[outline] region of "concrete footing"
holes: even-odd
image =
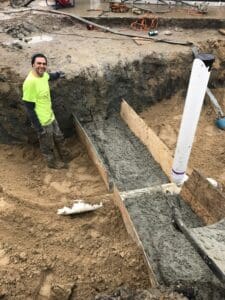
[[[190,168],[186,171],[190,178],[184,185],[181,191],[181,196],[192,208],[199,217],[203,220],[205,224],[211,224],[220,220],[225,217],[225,196],[220,190],[212,186],[204,176],[202,176],[200,172],[196,170],[191,170]],[[165,174],[171,179],[171,175],[173,156],[172,152],[168,148],[145,123],[129,105],[124,99],[121,105],[121,116],[131,130],[142,142],[148,149],[154,158],[160,165]]]
[[[221,211],[225,202],[222,193],[218,193],[216,189],[209,193],[205,193],[201,188],[206,188],[206,179],[199,174],[196,170],[188,170],[190,176],[189,183],[185,184],[181,191],[176,188],[174,184],[166,182],[161,175],[149,185],[144,181],[147,185],[138,188],[129,184],[129,188],[123,187],[122,191],[119,182],[113,181],[110,171],[119,172],[123,179],[128,175],[127,170],[124,170],[125,162],[114,169],[104,163],[99,152],[99,144],[97,148],[89,134],[75,118],[76,128],[81,140],[85,145],[90,156],[97,168],[108,190],[113,186],[115,203],[119,208],[128,232],[141,249],[143,253],[149,272],[149,276],[150,282],[153,287],[161,284],[172,287],[177,291],[182,292],[187,296],[194,299],[203,299],[207,300],[220,299],[225,299],[225,290],[223,285],[207,265],[190,242],[183,233],[177,230],[174,226],[172,208],[175,207],[179,210],[188,228],[200,228],[198,232],[193,233],[197,236],[202,230],[204,223],[209,223],[219,219],[224,214]],[[121,116],[131,130],[146,147],[154,158],[160,165],[165,174],[170,178],[170,172],[173,158],[171,153],[163,143],[124,100],[121,107]],[[100,128],[101,135],[99,139],[103,138],[104,143],[100,143],[100,153],[108,154],[106,147],[107,141],[107,133],[104,132],[104,126]],[[219,195],[216,200],[219,207],[212,207],[213,195]],[[199,197],[203,191],[204,196]],[[154,173],[154,167],[150,170]],[[128,170],[131,166],[127,165]]]
[[[215,299],[225,299],[223,285],[216,277],[183,233],[177,230],[173,221],[173,212],[171,208],[174,207],[179,210],[188,227],[196,227],[201,228],[202,223],[187,204],[176,194],[171,194],[171,191],[166,189],[168,185],[162,185],[139,190],[126,191],[121,193],[117,190],[114,191],[114,196],[115,202],[119,207],[125,224],[128,231],[143,251],[148,264],[150,276],[151,280],[156,284],[160,284],[173,287],[174,290],[181,292],[192,299],[204,299],[208,300]]]

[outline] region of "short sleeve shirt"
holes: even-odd
[[[32,70],[28,75],[24,82],[23,87],[23,99],[24,101],[33,102],[35,103],[35,111],[39,120],[41,125],[43,126],[48,125],[55,119],[54,113],[52,109],[52,106],[49,85],[48,81],[49,79],[49,74],[45,72],[43,76],[41,77],[37,77],[33,75]]]

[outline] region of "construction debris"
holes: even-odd
[[[98,204],[94,204],[94,205],[87,203],[84,202],[84,200],[76,200],[71,208],[67,207],[66,206],[60,209],[58,209],[57,214],[62,215],[67,215],[83,213],[95,210],[101,207],[102,207],[102,203]]]
[[[110,8],[112,12],[119,13],[124,13],[129,11],[129,7],[124,4],[125,3],[114,2],[110,2]]]
[[[146,16],[142,18],[138,19],[135,21],[131,23],[130,27],[134,30],[142,30],[147,31],[152,29],[156,29],[158,26],[158,17],[153,15],[150,17],[151,16]]]
[[[142,10],[138,8],[132,8],[132,13],[136,14],[137,15],[141,15],[142,14]]]
[[[126,33],[115,30],[108,27],[97,24],[86,19],[78,16],[74,14],[56,11],[56,10],[37,9],[28,8],[30,9],[19,9],[12,11],[5,11],[3,12],[4,14],[21,13],[30,11],[41,12],[61,15],[68,16],[81,22],[85,24],[90,24],[95,26],[95,28],[99,28],[106,32],[109,32],[113,34],[129,37],[134,38],[134,37],[138,37],[142,38],[144,36],[139,36],[135,34],[131,33]],[[148,35],[148,39],[151,39],[157,42],[161,42],[170,44],[181,45],[189,46],[193,44],[192,42],[186,41],[182,41],[162,39],[157,39],[154,37],[149,37]]]
[[[168,30],[167,30],[162,33],[165,35],[172,35],[172,32]]]
[[[160,9],[154,10],[154,9],[141,6],[138,6],[134,4],[132,4],[133,9],[132,10],[135,14],[135,11],[139,11],[140,13],[144,12],[158,14],[168,13],[171,11],[169,10],[158,10]]]
[[[30,3],[34,1],[35,0],[10,0],[10,5],[15,8],[22,7],[27,7]]]

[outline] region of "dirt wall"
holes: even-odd
[[[23,38],[33,34],[51,32],[54,36],[54,44],[48,45],[33,46],[12,42],[11,46],[1,45],[1,51],[4,63],[7,67],[0,66],[0,106],[2,110],[0,117],[0,142],[4,143],[21,142],[27,142],[28,131],[33,138],[34,132],[30,128],[21,103],[21,88],[28,66],[26,64],[26,71],[21,66],[30,59],[30,55],[37,51],[45,51],[47,55],[54,45],[54,55],[49,54],[51,66],[59,65],[70,74],[66,79],[52,85],[52,92],[53,104],[57,118],[64,133],[69,136],[72,132],[73,125],[72,118],[72,113],[76,114],[80,121],[89,122],[100,117],[106,119],[119,110],[120,101],[123,97],[138,112],[162,99],[169,98],[180,90],[186,88],[189,78],[193,57],[190,51],[181,47],[162,43],[148,44],[139,48],[130,39],[119,41],[113,40],[114,36],[110,36],[111,41],[109,45],[105,41],[101,43],[101,39],[110,38],[102,35],[98,41],[98,48],[94,39],[93,43],[89,38],[87,31],[80,31],[80,39],[74,42],[76,34],[72,38],[63,33],[57,39],[54,34],[59,34],[60,28],[68,28],[70,33],[72,25],[77,29],[81,28],[81,24],[73,22],[67,17],[57,17],[57,23],[54,16],[39,15],[38,20],[30,15],[0,21],[0,29],[7,34],[3,39],[18,38]],[[200,48],[215,54],[217,58],[211,77],[211,85],[216,86],[222,85],[225,79],[224,62],[225,44],[223,40],[210,40],[200,43]],[[69,50],[65,51],[66,44]],[[94,32],[95,36],[100,33]],[[17,62],[13,60],[18,57]],[[111,54],[110,49],[113,49]]]
[[[176,26],[187,29],[188,28],[193,28],[203,29],[210,26],[210,28],[223,28],[225,24],[225,21],[220,19],[210,18],[200,18],[196,19],[195,17],[190,17],[186,19],[183,17],[177,18],[175,19],[171,17],[165,17],[165,14],[164,17],[159,17],[158,22],[158,24],[159,28],[178,27]],[[121,18],[116,17],[110,19],[110,25],[119,26],[123,25],[126,26],[137,20],[138,18],[136,15],[135,17]],[[97,23],[100,25],[106,25],[106,27],[109,23],[109,18],[104,16],[102,17],[97,19]],[[96,22],[96,18],[94,18],[88,17],[89,21]]]
[[[115,66],[106,65],[102,71],[102,76],[98,76],[98,69],[93,67],[88,68],[77,76],[70,80],[63,80],[63,84],[52,84],[52,92],[53,106],[58,120],[64,132],[69,135],[73,126],[72,121],[72,113],[75,113],[80,120],[86,122],[91,121],[95,118],[100,115],[107,119],[113,112],[119,112],[121,99],[125,98],[137,111],[141,111],[144,107],[154,103],[165,97],[170,97],[173,93],[181,88],[186,84],[188,77],[188,66],[191,60],[191,57],[186,58],[181,55],[174,60],[170,61],[158,54],[154,54],[132,62],[133,63],[120,62]],[[9,70],[1,70],[3,73],[1,83],[0,104],[6,112],[7,122],[5,122],[5,115],[0,121],[0,129],[2,126],[1,142],[24,141],[26,136],[27,120],[24,113],[21,100],[22,79],[17,77],[16,83],[11,82],[15,78],[15,74]],[[183,68],[184,61],[186,64],[186,71],[181,78],[177,69]],[[13,128],[18,128],[16,133],[9,124],[13,123]]]

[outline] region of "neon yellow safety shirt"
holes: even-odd
[[[49,74],[45,72],[42,77],[35,77],[31,70],[24,82],[23,87],[23,100],[29,102],[34,102],[35,104],[35,111],[41,125],[43,126],[51,124],[55,118],[54,113],[52,109],[52,106],[49,85],[48,81],[49,79]]]

